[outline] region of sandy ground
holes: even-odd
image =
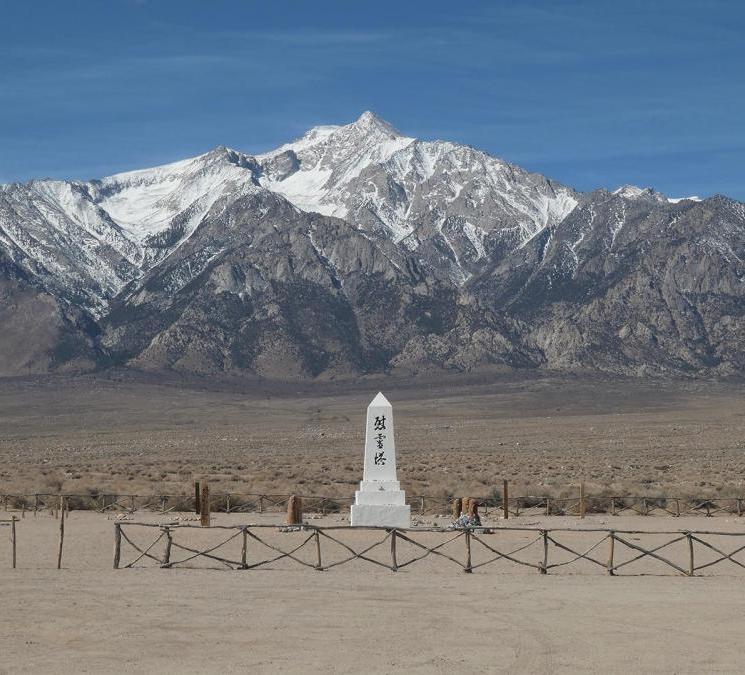
[[[7,528],[0,528],[0,673],[410,672],[615,673],[728,673],[744,671],[741,645],[745,619],[745,570],[726,561],[690,579],[648,557],[624,568],[624,575],[609,578],[602,567],[585,561],[552,569],[548,575],[500,560],[467,574],[443,558],[430,557],[395,573],[359,560],[321,573],[282,559],[269,569],[231,571],[193,561],[194,569],[112,569],[113,521],[98,513],[74,511],[68,519],[62,571],[55,568],[58,523],[47,511],[18,523],[18,569],[11,571]],[[586,480],[589,491],[659,495],[744,495],[745,413],[743,386],[736,383],[652,382],[525,375],[449,378],[412,382],[393,379],[284,385],[112,374],[94,377],[0,380],[0,492],[79,492],[103,490],[128,494],[191,494],[193,480],[208,478],[213,491],[350,495],[360,477],[364,409],[378,388],[394,403],[400,478],[408,494],[489,496],[506,477],[516,493],[576,496],[577,481]],[[745,518],[594,516],[584,519],[527,515],[492,525],[650,530],[702,529],[745,533]],[[608,542],[595,532],[554,534],[555,538],[578,552],[598,544],[593,553],[601,563],[608,557]],[[482,539],[504,553],[529,543],[536,533],[498,530]],[[203,547],[217,542],[221,532],[180,529],[174,541]],[[279,514],[217,514],[215,524],[276,523]],[[337,535],[358,550],[382,534],[344,531]],[[304,535],[261,530],[266,541],[287,548]],[[661,551],[679,566],[688,564],[685,540]],[[662,544],[676,535],[624,534],[644,547]],[[147,544],[159,530],[124,526],[138,544]],[[543,556],[540,542],[515,555],[535,565]],[[707,535],[709,541],[730,552],[741,538]],[[462,537],[442,550],[462,561],[465,555]],[[179,516],[137,513],[135,519],[157,524]],[[324,544],[324,564],[344,556],[344,549]],[[568,561],[573,554],[551,546],[550,563]],[[264,559],[267,549],[252,541],[248,561]],[[391,552],[385,541],[369,555],[386,562]],[[714,559],[717,554],[696,546],[697,565]],[[616,562],[630,560],[636,553],[617,543]],[[233,560],[240,554],[237,538],[220,550]],[[474,565],[493,555],[474,543]],[[443,534],[416,534],[417,540],[432,546]],[[399,563],[417,551],[399,542]],[[297,556],[312,563],[315,551],[305,546]],[[343,524],[338,516],[308,522]],[[124,548],[123,563],[133,560],[133,550]],[[444,524],[446,519],[427,516],[426,523]]]
[[[233,571],[214,569],[112,569],[113,521],[94,513],[73,512],[67,522],[63,570],[54,569],[58,523],[50,516],[27,517],[18,525],[19,569],[9,570],[7,536],[0,530],[0,656],[0,673],[204,672],[395,672],[626,673],[630,671],[676,673],[729,673],[742,671],[742,633],[745,626],[743,570],[728,563],[709,577],[655,576],[672,573],[653,562],[638,569],[648,575],[609,577],[588,567],[564,568],[545,576],[523,567],[492,565],[465,575],[447,562],[429,559],[395,573],[371,565],[355,563],[319,573],[284,562],[265,570]],[[745,523],[732,519],[616,517],[611,524],[617,529],[712,529],[745,532]],[[608,518],[554,519],[510,519],[511,525],[595,528],[608,526]],[[216,524],[276,521],[275,515],[217,515]],[[348,533],[356,541],[369,540],[373,533]],[[591,542],[592,533],[577,534],[577,543]],[[684,549],[671,553],[672,559],[683,562]],[[165,523],[158,515],[137,519]],[[315,524],[330,524],[339,520],[311,520]],[[199,530],[193,536],[218,534]],[[538,550],[525,558],[538,560]]]

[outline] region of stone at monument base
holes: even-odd
[[[405,504],[353,504],[351,507],[351,526],[370,526],[404,528],[410,528],[411,524],[410,511],[410,506]]]

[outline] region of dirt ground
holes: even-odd
[[[661,672],[666,673],[741,673],[744,593],[742,570],[731,563],[707,571],[715,576],[686,578],[652,560],[636,570],[644,575],[609,577],[589,566],[560,568],[544,576],[529,568],[496,564],[465,574],[446,561],[430,558],[395,573],[370,564],[356,563],[319,572],[285,561],[263,570],[234,571],[215,569],[112,569],[113,520],[92,512],[72,512],[67,523],[62,571],[55,569],[58,522],[49,514],[27,517],[18,524],[18,570],[9,568],[7,536],[0,530],[0,673],[203,673],[207,672],[370,673],[416,672],[595,673]],[[580,522],[575,518],[513,519],[510,525],[593,528],[613,526],[618,529],[705,528],[745,533],[745,524],[738,519],[605,517],[595,516]],[[217,525],[277,522],[277,514],[217,514]],[[576,545],[589,543],[595,534],[582,532],[561,540]],[[138,516],[136,520],[161,523],[180,517]],[[684,563],[685,548],[671,550],[671,559]],[[310,521],[317,525],[338,522],[337,517]],[[380,533],[356,533],[357,543]],[[538,550],[521,555],[528,560],[538,560]],[[135,556],[126,548],[121,559],[126,562]],[[505,544],[499,532],[490,541]],[[297,534],[274,534],[291,541]],[[198,530],[192,536],[220,534]],[[248,558],[257,554],[252,542]]]
[[[578,482],[585,480],[589,494],[630,494],[656,496],[742,496],[745,492],[745,390],[742,383],[710,383],[690,381],[650,381],[522,374],[489,374],[410,381],[395,378],[296,384],[200,379],[125,373],[95,376],[0,380],[0,493],[113,491],[126,494],[191,494],[193,479],[208,478],[213,491],[272,494],[287,493],[350,497],[360,477],[365,408],[380,388],[394,404],[400,480],[407,494],[490,496],[505,478],[512,482],[512,495],[576,496]]]
[[[18,569],[10,570],[8,527],[0,528],[0,673],[410,672],[603,673],[741,673],[745,570],[727,561],[691,579],[648,557],[623,569],[630,574],[609,578],[602,566],[584,561],[550,570],[548,576],[501,560],[466,574],[448,561],[431,556],[396,573],[358,561],[320,572],[283,560],[264,570],[158,568],[112,569],[113,516],[73,510],[67,522],[62,571],[55,570],[58,524],[49,512],[29,514],[18,524]],[[586,480],[589,494],[742,496],[745,473],[745,409],[741,383],[660,382],[504,374],[411,381],[393,379],[297,384],[205,380],[123,373],[98,376],[0,380],[0,493],[109,491],[130,494],[191,494],[193,480],[208,478],[213,491],[316,494],[349,497],[360,479],[365,406],[380,389],[394,404],[400,480],[408,494],[488,496],[507,478],[514,494],[576,495],[577,482]],[[533,528],[700,529],[745,533],[745,518],[592,516],[585,519],[527,514],[508,522]],[[577,552],[599,543],[593,553],[602,562],[608,556],[608,542],[586,531],[555,536]],[[535,533],[497,531],[483,540],[505,552],[526,544]],[[280,514],[216,514],[216,524],[275,523]],[[180,529],[178,542],[204,546],[219,532]],[[677,566],[687,565],[685,540],[663,550]],[[674,535],[624,534],[638,545],[662,544]],[[136,513],[134,519],[158,524],[189,515]],[[346,531],[338,535],[359,549],[373,534]],[[266,540],[283,547],[302,535],[270,531]],[[535,564],[543,551],[538,543],[515,555]],[[740,537],[709,536],[710,541],[730,552]],[[464,554],[462,537],[443,548],[460,560]],[[550,562],[566,561],[573,555],[552,545]],[[131,533],[137,543],[146,544],[159,530]],[[490,552],[475,544],[473,564],[487,561]],[[616,545],[616,560],[631,560],[634,550]],[[386,541],[370,554],[385,561],[390,554]],[[697,565],[717,556],[697,545]],[[223,550],[233,560],[240,552],[234,539]],[[346,524],[341,515],[308,522]],[[267,554],[252,542],[249,561]],[[401,560],[417,552],[399,541]],[[324,547],[325,562],[344,554]],[[312,563],[314,552],[305,547],[297,554]],[[440,534],[418,534],[430,546]],[[445,519],[426,516],[427,524],[446,524]],[[123,564],[137,555],[125,547]]]

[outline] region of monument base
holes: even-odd
[[[380,527],[411,528],[411,523],[410,506],[405,504],[353,504],[351,507],[351,526],[375,526]]]

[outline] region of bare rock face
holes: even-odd
[[[200,372],[248,372],[280,378],[327,377],[391,370],[467,370],[487,366],[507,368],[593,369],[633,375],[689,374],[740,375],[745,369],[745,204],[719,196],[704,200],[670,200],[654,190],[632,187],[583,194],[466,146],[408,138],[371,112],[350,125],[319,127],[273,152],[254,157],[222,147],[192,159],[88,182],[42,181],[0,186],[0,375],[121,365]]]

